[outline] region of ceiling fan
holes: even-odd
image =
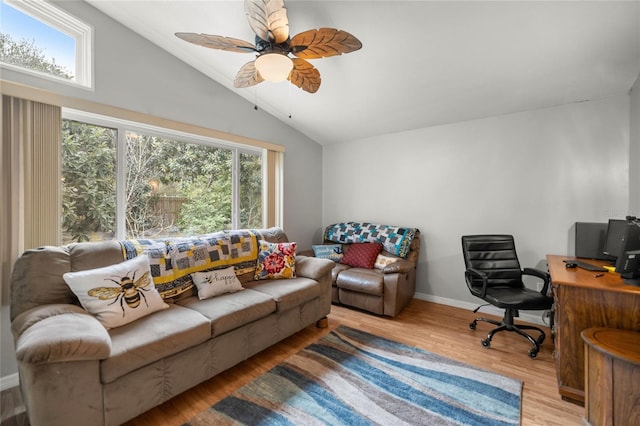
[[[250,26],[255,34],[255,45],[246,41],[225,36],[180,32],[174,34],[181,39],[194,44],[214,49],[244,53],[257,52],[257,58],[242,66],[234,80],[234,87],[241,88],[253,86],[263,81],[280,81],[287,80],[309,93],[315,93],[319,88],[321,83],[320,72],[306,59],[314,59],[349,53],[359,49],[363,46],[360,41],[348,32],[331,28],[324,28],[309,30],[290,37],[288,21],[284,0],[244,0],[244,6]],[[290,58],[290,53],[296,58]]]

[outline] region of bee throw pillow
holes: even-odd
[[[147,255],[141,255],[132,259],[118,264],[96,269],[64,273],[63,278],[66,283],[79,300],[83,308],[93,315],[108,329],[124,325],[158,310],[169,308],[156,289],[151,277],[149,262]]]

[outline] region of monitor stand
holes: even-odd
[[[628,278],[630,279],[623,279],[624,283],[624,284],[628,285],[639,286],[640,288],[640,278],[632,278],[634,279]]]

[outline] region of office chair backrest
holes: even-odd
[[[509,235],[470,235],[462,237],[462,245],[465,264],[467,268],[474,268],[483,272],[488,276],[488,280],[487,287],[506,286],[520,288],[524,287],[522,280],[522,273],[516,252],[513,236]],[[478,279],[474,279],[473,286],[482,286],[482,281]]]

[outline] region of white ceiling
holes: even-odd
[[[309,61],[321,72],[322,84],[317,94],[309,94],[287,83],[262,83],[251,88],[235,89],[232,82],[241,65],[254,59],[254,55],[213,50],[190,44],[174,36],[174,32],[193,32],[228,36],[254,42],[254,36],[247,22],[242,1],[173,0],[155,1],[113,1],[87,0],[90,4],[236,93],[321,144],[330,144],[413,129],[624,94],[628,93],[640,71],[640,0],[616,1],[324,1],[286,0],[291,36],[309,29],[328,27],[346,30],[360,39],[364,47],[354,53]]]

